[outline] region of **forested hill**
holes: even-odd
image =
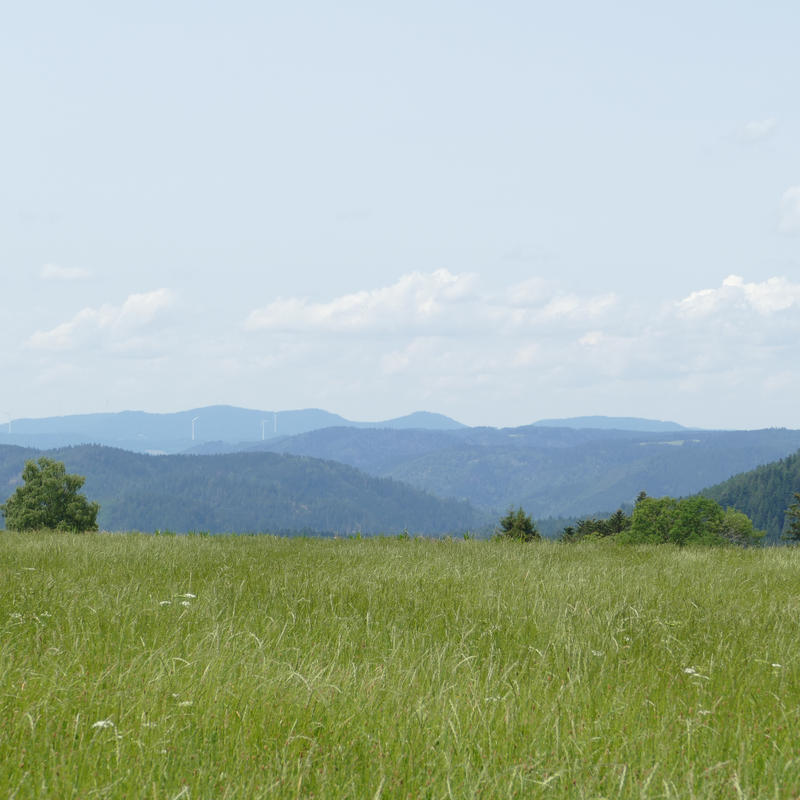
[[[779,542],[786,523],[785,511],[794,501],[794,492],[800,492],[800,452],[780,460],[758,467],[754,470],[737,475],[722,483],[703,490],[702,494],[715,500],[724,507],[733,507],[749,516],[757,528],[768,532],[766,543],[771,544]]]
[[[575,516],[615,510],[623,503],[631,503],[642,489],[652,496],[685,496],[695,494],[734,475],[790,455],[800,448],[800,431],[781,429],[753,431],[690,431],[682,434],[527,426],[510,429],[473,428],[454,431],[355,430],[351,428],[330,428],[257,444],[256,448],[341,461],[380,477],[391,477],[442,496],[462,498],[496,516],[514,503],[536,517]]]
[[[24,461],[44,455],[65,462],[68,471],[87,476],[83,493],[102,505],[98,521],[101,529],[114,530],[230,531],[243,532],[307,528],[345,533],[360,530],[365,533],[399,532],[406,528],[412,533],[434,533],[483,527],[492,520],[466,502],[444,499],[396,480],[370,476],[348,465],[313,458],[264,452],[203,456],[150,456],[95,444],[47,451],[0,445],[0,503],[12,494],[19,482]]]

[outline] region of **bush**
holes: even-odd
[[[509,540],[525,542],[538,541],[542,537],[531,515],[527,515],[521,506],[517,511],[512,504],[506,516],[499,519],[500,527],[496,529],[493,538],[497,540]]]
[[[0,513],[4,516],[7,529],[20,531],[43,529],[81,531],[96,531],[98,527],[96,519],[100,506],[96,503],[90,503],[79,491],[85,483],[85,477],[74,474],[67,474],[65,464],[42,456],[38,461],[28,460],[21,474],[25,485],[17,488],[14,494],[0,508]]]

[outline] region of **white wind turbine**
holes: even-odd
[[[266,420],[262,420],[261,424],[262,434],[262,442],[265,438],[265,427],[264,429],[265,424],[267,421]]]
[[[3,411],[2,413],[6,414],[9,418],[8,423],[8,433],[11,434],[11,424],[13,412],[13,408],[12,411]]]
[[[197,419],[199,419],[199,416],[194,418],[191,422],[192,426],[192,441],[194,441],[195,437],[195,426],[194,424]]]

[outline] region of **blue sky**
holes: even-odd
[[[0,408],[15,417],[130,409],[171,411],[218,402],[267,409],[321,407],[353,419],[385,419],[420,409],[443,412],[468,424],[516,425],[542,418],[590,414],[645,416],[707,427],[800,426],[800,72],[795,51],[800,9],[795,3],[436,3],[289,2],[62,4],[34,1],[6,11],[0,34],[1,147],[0,274]]]

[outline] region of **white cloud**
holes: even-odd
[[[344,333],[384,335],[459,335],[532,329],[558,321],[562,324],[583,324],[584,320],[602,317],[616,304],[614,294],[586,297],[563,293],[545,282],[533,279],[498,293],[481,292],[477,275],[468,273],[453,274],[443,269],[429,274],[415,272],[402,276],[398,282],[388,287],[341,296],[326,303],[311,303],[299,298],[279,299],[251,313],[245,322],[246,330],[291,333]]]
[[[739,142],[750,143],[756,142],[764,139],[770,136],[777,130],[778,122],[777,118],[770,118],[760,121],[752,121],[745,124],[738,128],[734,133],[734,139]]]
[[[792,283],[783,277],[774,277],[760,283],[745,283],[743,277],[732,275],[725,279],[719,289],[707,289],[694,292],[676,304],[679,310],[688,315],[698,316],[724,311],[728,313],[743,309],[753,310],[765,316],[788,308],[794,305],[800,306],[800,285]]]
[[[795,233],[800,232],[800,186],[789,188],[784,194],[781,201],[781,218],[779,224],[779,231],[783,233]]]
[[[48,263],[42,269],[40,275],[44,280],[55,281],[68,281],[85,280],[92,277],[92,271],[82,268],[67,268],[61,267],[53,263]]]
[[[137,340],[133,333],[151,322],[158,312],[171,306],[175,298],[170,290],[163,288],[152,292],[130,295],[120,307],[105,304],[98,309],[85,308],[69,321],[61,324],[48,331],[36,331],[25,344],[29,349],[51,351],[71,351],[83,344],[103,345],[119,353],[136,346]],[[139,347],[146,341],[138,337]]]

